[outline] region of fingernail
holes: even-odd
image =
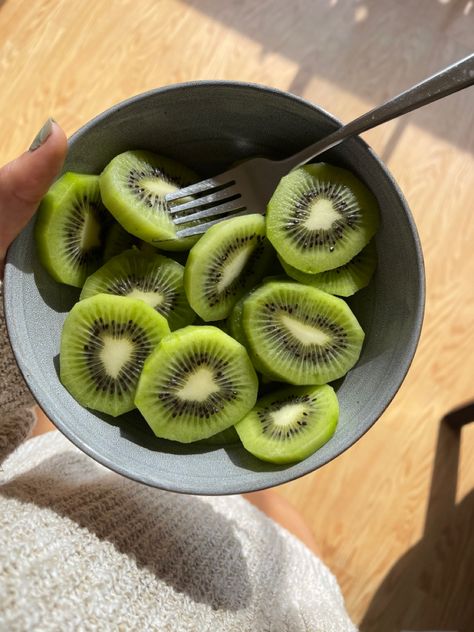
[[[50,117],[47,120],[34,139],[30,147],[29,146],[29,151],[33,151],[37,149],[43,145],[52,132],[54,119]]]

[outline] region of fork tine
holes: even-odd
[[[212,178],[195,183],[188,186],[169,193],[165,197],[165,199],[168,203],[179,199],[183,197],[192,196],[205,191],[217,188],[232,182],[232,178],[228,177],[219,182],[216,178]]]
[[[196,198],[187,202],[179,204],[175,204],[168,208],[168,213],[171,215],[197,208],[202,206],[226,201],[229,197],[235,197],[237,192],[235,186],[229,186],[229,187],[199,198]],[[231,184],[235,185],[235,181]]]
[[[195,220],[199,220],[207,217],[211,217],[220,215],[237,210],[245,209],[246,207],[242,203],[240,194],[231,198],[223,203],[201,211],[188,215],[174,219],[173,218],[174,225],[186,224]]]
[[[229,218],[225,217],[221,217],[215,220],[201,224],[195,225],[195,226],[177,231],[176,238],[182,238],[200,234],[204,233],[207,229],[214,225],[223,221]],[[232,218],[240,216],[247,214],[248,211],[246,209],[232,215]],[[159,248],[159,242],[158,245]]]

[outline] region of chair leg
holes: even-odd
[[[444,422],[454,429],[459,429],[463,426],[469,423],[474,422],[474,402],[471,402],[446,414],[443,418]]]

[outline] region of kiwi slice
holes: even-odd
[[[359,290],[367,286],[376,268],[377,258],[375,244],[373,239],[363,250],[357,254],[346,264],[337,268],[314,274],[305,273],[295,268],[287,263],[280,257],[279,258],[282,265],[288,275],[301,283],[315,287],[334,295],[347,297],[352,295]]]
[[[358,360],[364,338],[364,333],[354,315],[344,300],[312,287],[296,283],[282,281],[265,283],[245,300],[243,306],[243,327],[253,355],[270,373],[291,384],[302,385],[323,384],[344,376]]]
[[[271,380],[279,380],[280,378],[272,372],[270,368],[259,361],[259,358],[254,354],[245,332],[243,324],[243,309],[244,303],[251,294],[247,294],[238,301],[234,307],[226,322],[227,323],[228,333],[236,340],[245,347],[255,369],[262,377],[263,382],[267,383]]]
[[[367,244],[378,228],[379,222],[379,209],[375,198],[365,185],[354,175],[347,170],[322,163],[303,166],[291,172],[280,181],[268,205],[267,212],[267,236],[283,260],[298,270],[313,274],[338,267],[347,263]]]
[[[80,288],[88,276],[102,264],[102,253],[105,235],[112,218],[101,202],[98,176],[67,172],[55,182],[41,202],[38,213],[35,228],[35,237],[40,261],[52,277],[59,282]]]
[[[197,180],[197,175],[193,172],[174,160],[160,156],[148,151],[128,151],[118,155],[109,163],[100,176],[100,190],[104,204],[127,232],[163,250],[187,250],[198,240],[199,236],[177,239],[175,227],[168,212],[168,205],[165,200],[166,194],[189,185]]]
[[[256,374],[244,347],[219,329],[212,326],[190,326],[167,335],[145,363],[139,382],[135,400],[137,406],[156,436],[186,443],[207,438],[233,425],[247,414],[256,403],[258,384]]]
[[[251,289],[266,272],[273,258],[273,252],[269,243],[265,236],[265,219],[259,213],[225,220],[211,227],[191,250],[185,268],[184,280],[187,297],[194,311],[205,321],[214,321],[226,318],[239,298]]]
[[[252,290],[237,301],[226,321],[228,333],[234,338],[248,349],[248,342],[243,325],[243,308],[244,302],[249,297],[252,292]],[[289,281],[288,277],[284,276],[270,276],[262,278],[261,285],[269,282],[280,281]]]
[[[88,278],[82,290],[80,299],[84,299],[99,293],[119,295],[140,299],[146,302],[158,312],[167,319],[170,329],[174,330],[192,323],[195,315],[188,303],[184,290],[183,282],[184,268],[179,263],[159,254],[141,252],[136,249],[131,249],[114,257]]]
[[[60,378],[62,383],[79,403],[86,407],[116,416],[135,408],[134,398],[139,376],[146,358],[165,335],[170,332],[166,319],[144,302],[138,299],[102,294],[98,294],[75,304],[66,318],[62,332],[60,351]]]
[[[248,294],[237,301],[227,319],[227,328],[230,335],[241,344],[247,348],[248,346],[248,341],[244,331],[242,319],[243,315],[243,304],[248,295]]]
[[[338,422],[339,412],[338,400],[333,388],[327,385],[288,388],[261,398],[249,414],[236,424],[235,428],[245,448],[259,459],[279,464],[285,464],[301,461],[315,452],[333,436]]]
[[[103,259],[104,263],[113,257],[129,249],[134,248],[146,253],[159,254],[158,249],[146,242],[130,234],[121,227],[117,222],[114,222],[107,232],[105,239],[105,243]],[[184,265],[185,261],[185,257],[175,257],[174,255],[181,255],[185,253],[173,253],[173,258],[181,263],[180,259],[183,259],[182,264]]]
[[[114,222],[107,232],[105,236],[103,259],[104,262],[119,254],[120,254],[126,250],[131,249],[133,246],[140,247],[143,241],[127,232],[121,225],[116,222]]]

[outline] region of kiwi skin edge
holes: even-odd
[[[377,263],[377,254],[374,240],[372,239],[368,244],[347,263],[337,268],[314,274],[305,273],[295,268],[286,262],[279,256],[279,260],[289,277],[305,285],[308,285],[324,291],[330,294],[346,298],[354,294],[368,285],[374,273]]]

